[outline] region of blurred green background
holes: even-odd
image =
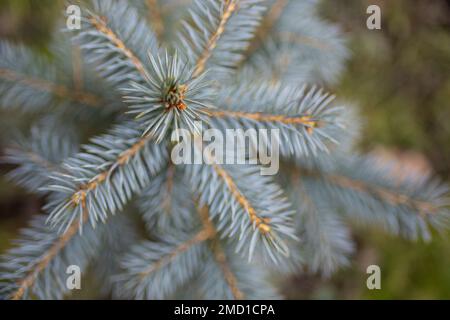
[[[352,56],[337,86],[331,88],[339,97],[357,105],[364,120],[363,134],[359,148],[365,151],[375,150],[386,157],[395,157],[405,166],[410,166],[418,170],[432,170],[444,180],[450,181],[450,0],[428,0],[354,0],[332,1],[323,1],[322,12],[324,17],[339,24],[348,38]],[[328,280],[315,275],[299,274],[283,284],[283,291],[288,298],[343,299],[429,299],[433,298],[450,299],[450,235],[436,235],[431,243],[415,243],[390,236],[379,230],[355,228],[354,235],[358,246],[350,267],[342,270]],[[0,0],[0,37],[24,42],[38,50],[44,50],[55,20],[60,12],[63,2],[54,0]],[[4,252],[20,227],[24,227],[29,217],[40,210],[41,200],[13,186],[4,179],[4,174],[11,168],[0,164],[0,252]],[[382,30],[368,30],[366,26],[366,9],[369,4],[378,4],[382,11]],[[366,267],[372,264],[380,265],[382,272],[382,290],[368,290],[366,286]]]

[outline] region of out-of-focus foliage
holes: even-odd
[[[450,177],[450,44],[450,1],[368,0],[362,1],[335,1],[331,4],[325,0],[322,7],[324,14],[342,26],[349,36],[352,55],[347,70],[343,75],[338,89],[339,93],[357,103],[366,121],[361,148],[370,149],[379,144],[390,145],[392,149],[403,149],[416,150],[417,154],[403,152],[402,163],[413,162],[422,169],[428,165],[445,177]],[[330,280],[309,276],[298,277],[284,289],[291,298],[338,298],[413,299],[450,298],[450,265],[448,235],[437,237],[432,243],[398,241],[381,231],[371,232],[360,230],[354,235],[359,239],[356,256],[351,268],[342,271]],[[369,291],[366,287],[366,267],[370,264],[378,264],[382,269],[382,290]],[[371,4],[380,5],[382,13],[382,29],[373,31],[366,29],[366,7]]]
[[[409,0],[383,1],[355,1],[344,2],[324,1],[324,13],[339,22],[348,31],[353,57],[349,64],[349,70],[341,79],[339,96],[354,99],[362,108],[362,113],[367,121],[362,148],[371,149],[375,143],[385,143],[402,148],[415,149],[426,154],[435,169],[441,174],[448,175],[450,159],[450,125],[448,125],[450,89],[449,71],[450,43],[448,12],[445,1],[435,1],[432,5],[427,1],[417,1],[413,6]],[[290,285],[285,291],[293,298],[422,298],[450,297],[450,258],[446,258],[450,243],[437,241],[430,244],[417,244],[388,237],[382,231],[369,233],[357,229],[355,236],[358,240],[357,255],[351,269],[340,272],[330,280],[302,277],[296,286]],[[56,1],[46,4],[42,1],[6,1],[0,5],[1,26],[0,35],[12,38],[21,37],[34,44],[42,45],[46,37],[46,28],[51,29],[52,13],[58,12],[60,3]],[[370,31],[365,28],[365,10],[368,4],[377,3],[382,7],[383,27],[382,31]],[[369,264],[380,264],[383,274],[381,291],[368,291],[365,286],[366,281],[365,267]],[[16,26],[4,28],[3,23],[6,12],[14,12]],[[14,238],[11,234],[4,234],[3,230],[11,230],[14,223],[1,221],[0,233],[8,239]],[[44,14],[36,14],[35,3]],[[3,203],[4,188],[0,185]],[[0,252],[4,248],[0,237]],[[34,34],[30,35],[29,30],[33,30]],[[0,205],[0,212],[5,208]]]
[[[450,176],[450,127],[449,122],[450,110],[450,2],[443,0],[431,1],[422,0],[416,1],[402,0],[390,1],[366,1],[324,2],[323,8],[327,15],[339,23],[350,34],[352,58],[342,79],[339,91],[341,95],[358,101],[368,122],[365,128],[363,147],[370,150],[374,144],[387,144],[405,149],[415,149],[425,154],[431,162],[435,170],[443,176]],[[366,28],[365,20],[368,15],[364,13],[369,4],[379,4],[382,14],[382,29],[371,31]]]
[[[62,6],[64,2],[60,0],[41,0],[37,1],[13,0],[2,0],[0,3],[0,38],[7,38],[19,41],[23,41],[31,45],[36,46],[44,50],[46,42],[49,38],[51,32],[54,28],[54,23],[56,18],[60,13]]]

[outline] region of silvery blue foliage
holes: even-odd
[[[103,118],[115,112],[122,104],[117,94],[110,94],[111,87],[82,61],[77,47],[71,46],[67,39],[57,36],[50,45],[53,59],[35,53],[22,45],[12,44],[5,41],[0,41],[0,52],[2,56],[0,64],[0,94],[1,108],[6,109],[19,110],[23,112],[32,114],[51,111],[55,114],[64,115],[71,119],[80,119],[84,121],[92,117]],[[70,56],[68,60],[63,59]],[[83,87],[78,86],[82,83]]]
[[[50,47],[53,58],[44,58],[23,47],[2,42],[0,49],[0,103],[4,109],[28,111],[21,116],[25,122],[39,118],[30,138],[20,138],[16,147],[7,150],[5,161],[17,166],[8,174],[12,180],[31,191],[45,194],[44,215],[35,218],[12,249],[5,254],[0,273],[0,298],[63,298],[70,293],[64,285],[66,265],[79,264],[86,279],[91,271],[103,297],[149,299],[177,298],[268,299],[281,297],[274,286],[272,274],[282,277],[302,269],[329,275],[349,262],[354,248],[349,221],[385,226],[387,231],[413,238],[430,238],[430,227],[439,229],[448,225],[448,190],[445,185],[423,174],[414,173],[404,179],[394,175],[388,165],[380,165],[370,156],[357,154],[352,147],[358,136],[358,119],[352,110],[318,87],[307,83],[332,83],[337,79],[348,53],[337,27],[317,17],[316,0],[238,0],[154,1],[94,0],[82,3],[82,28],[77,31],[64,30],[63,36],[55,36]],[[175,164],[170,157],[175,145],[170,138],[176,128],[186,128],[193,137],[200,132],[199,124],[204,129],[228,130],[279,129],[280,173],[277,177],[260,175],[261,163],[232,165],[219,162],[216,154],[206,153],[209,162],[201,164]],[[192,151],[196,154],[203,150],[195,144]]]
[[[407,172],[405,177],[396,176],[394,166],[381,162],[371,155],[344,155],[339,153],[331,157],[322,157],[320,161],[313,163],[306,161],[301,164],[304,184],[310,184],[310,188],[318,191],[328,205],[342,211],[345,215],[361,223],[378,224],[388,231],[408,238],[415,239],[422,238],[428,241],[431,237],[429,226],[439,229],[448,224],[448,186],[425,173]]]
[[[226,75],[231,72],[243,57],[243,53],[245,49],[249,44],[265,10],[261,0],[221,1],[207,1],[195,0],[189,12],[190,18],[183,21],[182,27],[178,41],[180,47],[180,51],[185,53],[189,61],[193,62],[200,61],[200,67],[209,69],[216,79],[221,78],[222,74]],[[215,42],[210,39],[220,38],[220,41]]]
[[[0,51],[2,55],[0,62],[1,73],[0,90],[0,94],[1,104],[3,108],[10,108],[14,107],[22,109],[35,111],[40,109],[47,108],[52,105],[52,94],[47,90],[40,90],[38,86],[44,86],[56,82],[56,69],[44,58],[35,56],[26,48],[22,46],[14,46],[8,43],[2,41],[0,44]],[[41,81],[38,83],[33,81],[34,77],[38,77]],[[28,79],[25,84],[25,79]]]
[[[188,165],[186,171],[193,187],[199,198],[199,203],[208,207],[210,212],[210,216],[216,224],[218,230],[226,237],[238,240],[236,244],[236,251],[243,251],[250,261],[255,251],[277,263],[282,256],[287,257],[289,252],[284,240],[288,238],[295,238],[292,219],[294,213],[281,188],[273,182],[270,176],[261,176],[257,166],[221,165],[215,165]],[[232,180],[234,185],[229,186]],[[244,204],[242,199],[246,199]]]
[[[60,165],[65,158],[75,154],[78,150],[78,144],[76,134],[69,128],[59,128],[46,122],[32,128],[30,133],[27,137],[19,133],[10,148],[5,150],[5,154],[3,158],[4,162],[17,165],[18,166],[7,174],[8,178],[32,192],[41,192],[43,188],[50,182],[49,176],[52,172],[60,169]]]
[[[280,151],[282,155],[287,157],[291,156],[302,157],[310,155],[315,156],[319,153],[328,152],[330,146],[338,143],[337,138],[346,130],[343,115],[343,107],[333,103],[335,97],[313,86],[302,85],[298,86],[281,84],[282,83],[273,84],[257,81],[252,83],[249,79],[245,79],[238,85],[232,85],[221,90],[218,95],[218,103],[221,108],[232,112],[212,119],[213,126],[222,129],[237,128],[278,129],[280,133]],[[284,117],[254,116],[260,112],[270,115],[282,115]],[[265,140],[265,144],[271,145],[270,141]],[[301,118],[297,115],[305,115]]]
[[[199,133],[198,122],[206,121],[205,117],[208,113],[207,109],[211,108],[210,101],[212,93],[208,87],[209,83],[204,80],[206,73],[193,77],[194,69],[189,69],[187,62],[179,59],[176,52],[173,57],[169,57],[167,50],[162,58],[158,55],[154,56],[149,53],[150,67],[145,73],[145,85],[133,81],[123,90],[125,94],[124,99],[130,106],[129,114],[136,114],[136,118],[141,120],[145,125],[144,135],[148,134],[156,137],[156,141],[160,142],[165,136],[169,129],[188,129],[192,132]]]
[[[157,175],[155,175],[147,187],[142,192],[139,196],[137,202],[142,217],[149,232],[165,233],[173,229],[178,230],[191,230],[197,224],[196,217],[195,203],[192,190],[189,187],[189,182],[185,178],[181,167],[171,165],[161,170]]]
[[[267,18],[262,25],[262,41],[258,41],[251,49],[255,53],[248,57],[249,68],[243,68],[255,77],[259,75],[269,79],[282,80],[292,82],[305,81],[319,83],[332,83],[336,81],[343,68],[343,63],[349,55],[345,39],[341,34],[338,27],[325,21],[318,16],[317,11],[318,0],[293,1],[275,0],[269,0]]]
[[[183,235],[175,237],[166,235],[164,241],[152,242],[144,242],[131,248],[129,253],[123,257],[123,261],[121,265],[126,273],[117,276],[117,287],[118,296],[123,298],[130,297],[138,299],[161,299],[173,295],[178,287],[184,284],[188,281],[201,269],[202,263],[202,257],[206,255],[207,246],[205,242],[197,242],[185,248],[180,247],[187,243],[188,245],[192,239]]]
[[[76,265],[82,270],[86,269],[90,260],[99,254],[100,237],[102,236],[102,230],[94,230],[89,226],[82,235],[75,233],[71,239],[65,238],[61,239],[60,235],[55,230],[49,229],[45,222],[46,217],[41,215],[34,218],[28,228],[22,230],[20,239],[15,242],[16,247],[2,257],[0,279],[0,293],[1,297],[16,298],[30,298],[35,297],[41,299],[61,299],[70,291],[66,284],[67,274],[67,266]],[[28,282],[34,283],[31,287]]]
[[[223,261],[215,253],[208,255],[205,262],[205,266],[199,276],[199,286],[198,291],[203,299],[231,299],[242,298],[263,300],[270,299],[279,299],[280,295],[268,281],[268,275],[263,266],[256,264],[243,264],[239,256],[234,255],[232,250],[224,248],[219,254],[223,254],[223,257],[228,257],[228,261]],[[224,273],[233,274],[237,279],[235,287],[231,286],[224,275]],[[213,244],[212,250],[219,250]],[[227,269],[224,268],[226,262]]]
[[[91,139],[91,144],[83,146],[84,151],[66,160],[61,166],[64,171],[55,173],[49,177],[52,181],[47,185],[46,190],[51,191],[59,195],[58,199],[50,202],[48,206],[50,211],[49,220],[51,226],[59,226],[60,230],[68,229],[77,218],[83,216],[86,209],[89,213],[89,221],[94,227],[99,220],[105,221],[108,215],[123,209],[124,205],[131,199],[132,195],[146,187],[150,180],[152,175],[159,171],[168,158],[167,151],[163,148],[164,144],[149,144],[146,138],[142,138],[140,129],[135,127],[133,123],[128,122],[111,129],[110,133]],[[78,219],[80,224],[84,223],[82,219]]]
[[[100,227],[103,228],[102,238],[100,238],[100,244],[99,253],[91,259],[90,272],[95,275],[93,279],[99,289],[99,293],[105,297],[110,296],[116,285],[116,275],[121,272],[120,264],[122,260],[122,256],[127,253],[131,245],[135,244],[139,239],[136,233],[136,229],[131,217],[130,211],[124,211],[120,214],[112,217],[108,223]]]
[[[108,0],[104,1],[92,1],[92,7],[84,8],[83,20],[83,24],[78,35],[73,38],[74,42],[80,46],[84,53],[85,58],[88,63],[95,66],[102,78],[106,79],[117,88],[127,84],[131,81],[139,82],[143,80],[141,70],[136,70],[136,65],[137,61],[144,61],[149,51],[154,54],[158,51],[157,42],[154,34],[147,24],[139,17],[139,13],[134,7],[130,6],[124,1],[117,1]]]

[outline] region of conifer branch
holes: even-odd
[[[147,230],[152,233],[156,230],[163,232],[169,231],[174,229],[190,231],[194,226],[196,221],[193,216],[195,215],[194,204],[187,195],[192,193],[186,183],[185,178],[180,167],[174,165],[171,161],[169,164],[155,176],[151,180],[148,185],[139,196],[138,202],[138,206],[145,222]]]
[[[263,77],[268,80],[288,82],[303,82],[312,80],[329,82],[334,81],[341,70],[343,61],[348,57],[349,53],[345,47],[343,39],[339,35],[340,31],[334,26],[317,17],[317,1],[270,0],[267,13],[263,18],[254,38],[241,58],[238,65],[243,74],[254,73],[253,77]]]
[[[11,300],[20,300],[23,296],[28,288],[32,287],[37,277],[49,264],[78,232],[82,224],[86,222],[88,218],[88,212],[85,208],[83,216],[79,220],[75,220],[70,226],[65,234],[61,235],[53,244],[42,256],[38,262],[34,265],[28,273],[26,277],[18,281],[18,289],[11,294]]]
[[[141,83],[147,77],[145,66],[142,62],[149,52],[156,54],[158,50],[157,38],[145,20],[139,14],[136,8],[125,1],[115,1],[107,0],[99,1],[93,0],[93,10],[84,9],[83,13],[85,25],[75,34],[73,38],[83,51],[86,60],[95,66],[101,76],[113,85],[118,91],[133,81]]]
[[[208,60],[211,56],[213,51],[217,45],[218,41],[222,35],[225,31],[226,25],[228,21],[236,10],[238,10],[238,0],[224,0],[224,7],[223,12],[221,16],[216,30],[212,34],[209,39],[206,46],[203,51],[200,55],[195,65],[193,76],[196,77],[203,73],[205,69],[206,64]]]
[[[163,237],[157,241],[145,241],[139,245],[133,246],[128,254],[123,258],[122,265],[124,273],[117,279],[122,282],[123,291],[139,299],[143,298],[150,299],[158,299],[170,297],[175,292],[178,287],[183,285],[198,273],[201,268],[207,248],[205,242],[213,236],[214,230],[210,228],[203,227],[192,236],[192,230],[187,234],[182,232],[175,236],[168,233],[163,235]]]
[[[15,72],[15,71],[7,69],[0,69],[0,78],[11,82],[15,82],[32,88],[38,90],[51,93],[60,98],[64,98],[90,106],[95,107],[101,107],[101,100],[96,96],[87,92],[79,91],[74,91],[63,85],[53,83],[53,82],[44,79],[40,79]]]
[[[264,16],[258,29],[256,30],[255,35],[244,54],[240,64],[241,64],[251,56],[264,42],[264,41],[268,36],[286,8],[290,0],[276,0],[271,6]],[[283,41],[290,42],[298,44],[302,44],[323,50],[331,50],[330,46],[326,43],[323,42],[318,39],[300,35],[291,31],[275,32],[275,38],[280,39]]]
[[[427,240],[431,237],[428,225],[439,228],[447,224],[446,219],[448,212],[447,208],[449,204],[447,196],[448,187],[427,175],[421,175],[411,174],[400,179],[395,179],[389,165],[381,164],[371,156],[346,156],[341,154],[332,159],[323,159],[314,166],[303,162],[300,166],[300,172],[309,182],[313,188],[322,188],[328,195],[331,207],[337,205],[343,209],[346,214],[359,216],[382,225],[389,231],[396,233],[400,233],[406,237],[416,239],[420,236]]]
[[[257,31],[255,37],[256,38],[260,41],[264,35],[267,35],[278,20],[281,16],[289,1],[290,0],[276,0],[272,5],[263,19],[260,26]]]
[[[259,168],[251,165],[234,166],[220,165],[209,150],[202,150],[205,164],[200,166],[192,165],[186,167],[191,181],[192,187],[199,199],[201,205],[207,205],[213,219],[217,220],[217,230],[223,235],[232,238],[235,234],[239,234],[239,240],[236,244],[238,251],[248,250],[248,259],[251,260],[257,247],[262,249],[263,258],[275,262],[282,256],[289,256],[289,251],[285,242],[287,236],[296,239],[293,233],[290,204],[283,195],[277,184],[269,177],[254,175]],[[194,148],[195,152],[200,152],[199,140],[195,139]],[[251,185],[259,186],[257,190],[249,186]],[[224,204],[223,199],[228,199]],[[245,241],[246,237],[250,242]]]
[[[223,273],[226,282],[230,288],[233,296],[236,300],[241,300],[245,298],[244,294],[239,288],[237,284],[237,279],[227,262],[227,258],[223,249],[220,243],[220,240],[217,236],[217,232],[215,228],[210,219],[208,207],[206,206],[199,208],[196,206],[198,212],[205,230],[211,230],[211,239],[212,241],[211,246],[211,250],[213,254],[215,259]]]
[[[420,216],[424,217],[430,214],[437,214],[439,210],[432,202],[424,201],[415,199],[405,194],[389,189],[385,189],[380,186],[372,185],[366,182],[339,175],[334,175],[325,175],[325,179],[332,183],[341,187],[352,189],[355,191],[371,194],[383,201],[390,203],[396,206],[405,205],[418,212]]]
[[[12,180],[33,192],[47,191],[44,209],[50,214],[34,220],[30,228],[24,229],[16,247],[9,250],[0,263],[0,297],[16,298],[62,299],[69,289],[64,285],[65,267],[74,263],[84,270],[95,256],[105,293],[122,298],[149,299],[199,297],[218,299],[262,299],[278,297],[266,277],[271,265],[280,273],[292,271],[303,263],[328,274],[347,262],[353,247],[349,229],[340,215],[357,215],[360,220],[381,224],[393,231],[413,238],[430,236],[429,226],[439,228],[448,225],[448,187],[425,175],[412,175],[400,180],[392,177],[388,167],[377,168],[369,157],[352,154],[355,118],[334,100],[334,96],[317,87],[297,84],[332,81],[339,74],[348,51],[338,29],[317,17],[317,1],[275,0],[244,0],[194,0],[186,19],[181,19],[187,11],[171,12],[181,1],[142,0],[140,4],[123,0],[92,0],[77,2],[82,8],[82,28],[71,33],[78,46],[74,48],[57,36],[52,44],[56,56],[69,59],[50,63],[24,47],[0,43],[0,103],[38,111],[47,105],[128,106],[126,113],[136,116],[133,122],[121,114],[121,123],[104,134],[94,137],[78,151],[77,136],[85,137],[113,119],[106,109],[82,108],[93,122],[80,124],[79,114],[60,108],[51,116],[45,115],[44,130],[33,131],[30,138],[18,141],[18,148],[7,150],[5,159],[16,166],[9,174]],[[136,232],[121,223],[103,230],[95,226],[123,209],[135,197],[150,240],[137,243]],[[216,146],[198,138],[204,124],[215,133],[225,133],[226,146]],[[186,128],[195,145],[182,145],[178,151],[168,138]],[[303,175],[295,178],[269,176],[259,164]],[[175,167],[169,158],[170,148],[183,154],[183,164]],[[76,131],[64,136],[53,124],[76,124]],[[176,49],[174,55],[160,46],[161,41]],[[227,138],[245,144],[232,149]],[[171,38],[175,29],[181,31],[176,39]],[[249,152],[258,149],[259,157]],[[149,15],[146,20],[139,9]]]
[[[197,204],[196,210],[200,216],[204,228],[213,230],[213,234],[209,242],[209,251],[211,255],[205,262],[205,266],[202,266],[203,271],[200,277],[201,289],[206,295],[212,291],[216,294],[210,299],[215,299],[224,295],[228,299],[242,300],[243,299],[258,299],[271,297],[275,296],[268,287],[263,285],[269,291],[263,292],[253,292],[251,283],[265,283],[265,276],[261,271],[257,265],[243,264],[239,257],[234,255],[230,246],[230,242],[220,236],[216,230],[209,212],[209,208],[206,206],[199,208]]]
[[[230,288],[230,289],[235,300],[241,300],[245,299],[245,295],[239,288],[237,284],[237,279],[231,270],[230,266],[228,264],[226,255],[219,242],[215,241],[212,245],[211,249],[214,255],[214,257],[218,264],[224,275],[225,280]]]
[[[329,51],[333,49],[329,44],[324,42],[325,41],[320,41],[320,39],[310,37],[299,35],[293,32],[285,31],[277,34],[277,37],[288,43],[290,43],[309,46],[314,48],[317,49],[325,51]]]
[[[250,219],[251,224],[255,226],[261,234],[265,235],[269,235],[271,233],[270,220],[269,218],[263,218],[259,217],[255,209],[251,204],[249,200],[242,194],[233,179],[224,168],[217,163],[212,154],[204,153],[204,154],[216,173],[224,182],[235,199],[241,206],[248,215]]]
[[[334,96],[314,87],[310,88],[304,85],[299,87],[279,83],[275,85],[264,82],[257,85],[250,83],[234,88],[230,86],[221,90],[217,104],[221,107],[210,111],[212,126],[224,130],[233,128],[258,130],[265,127],[269,130],[277,129],[279,134],[279,145],[281,154],[285,156],[305,156],[328,152],[330,147],[339,143],[339,139],[346,130],[345,115],[342,108],[334,103]],[[268,146],[272,143],[269,139],[265,139]]]
[[[152,26],[156,36],[161,44],[162,40],[164,33],[164,24],[161,5],[160,5],[158,0],[148,0],[146,1],[149,13],[149,20]]]
[[[249,44],[240,61],[239,65],[242,65],[260,46],[264,42],[264,38],[268,36],[271,30],[278,20],[283,12],[289,0],[276,0],[272,5],[264,16],[252,40]]]
[[[291,198],[293,202],[298,208],[299,213],[298,226],[299,232],[304,243],[305,253],[308,257],[306,262],[313,272],[321,272],[324,276],[328,277],[340,267],[347,265],[349,262],[348,256],[355,250],[348,230],[338,217],[335,217],[332,213],[333,208],[328,208],[321,200],[322,195],[320,191],[309,186],[301,179],[298,169],[292,175],[292,185],[294,186]]]
[[[266,114],[258,112],[252,113],[248,112],[244,112],[223,110],[210,110],[209,113],[211,117],[216,117],[220,118],[229,117],[239,119],[246,119],[253,120],[259,122],[279,122],[285,124],[300,124],[305,126],[310,129],[308,129],[308,133],[312,133],[313,128],[319,127],[321,124],[318,120],[314,120],[311,116],[306,115],[300,116],[290,116],[282,115]]]
[[[263,218],[259,217],[256,211],[247,198],[242,194],[232,178],[223,167],[217,164],[212,164],[215,171],[223,180],[236,200],[248,214],[250,219],[251,223],[255,225],[259,232],[263,234],[271,234],[270,219],[268,218]]]
[[[176,52],[173,56],[170,57],[166,49],[165,55],[158,55],[154,56],[149,53],[148,57],[151,64],[149,68],[150,72],[145,79],[145,86],[136,82],[131,82],[128,87],[122,90],[127,93],[124,100],[131,105],[129,113],[136,114],[136,118],[145,124],[144,135],[150,134],[155,137],[156,142],[159,143],[168,133],[171,128],[176,129],[183,128],[196,133],[200,132],[198,122],[203,121],[210,107],[209,101],[212,91],[209,87],[210,82],[205,79],[205,73],[195,78],[192,75],[193,70],[186,68],[187,64],[180,61]]]
[[[56,172],[61,170],[61,168],[57,165],[46,159],[44,157],[33,150],[29,149],[29,150],[9,148],[8,153],[13,154],[15,154],[20,153],[26,157],[32,162],[39,166],[46,169],[49,173],[52,172]]]
[[[106,21],[100,17],[96,16],[92,16],[89,20],[92,25],[101,33],[107,38],[108,38],[115,47],[121,51],[123,55],[127,57],[133,64],[138,72],[146,79],[146,72],[144,66],[138,57],[134,53],[131,49],[127,47],[120,37],[110,28],[108,26]]]
[[[201,243],[211,238],[214,232],[212,229],[204,228],[188,240],[178,245],[174,250],[167,254],[163,256],[158,260],[153,263],[147,268],[145,270],[141,271],[139,275],[141,279],[146,277],[152,273],[170,263],[174,258],[188,250],[193,246],[197,244]]]
[[[80,215],[83,204],[87,203],[90,209],[90,221],[94,226],[98,219],[104,220],[108,213],[113,213],[124,206],[134,193],[144,188],[149,182],[150,176],[161,169],[167,155],[166,144],[150,144],[151,136],[142,136],[138,127],[133,122],[118,126],[111,130],[112,134],[106,134],[92,139],[92,144],[84,146],[85,151],[64,162],[63,167],[67,169],[68,173],[62,174],[55,173],[51,178],[56,182],[45,189],[62,195],[64,199],[58,198],[49,204],[51,211],[49,221],[53,227],[57,225],[62,229],[67,228],[76,215]]]
[[[110,176],[117,170],[122,166],[126,165],[146,144],[151,138],[150,136],[145,136],[141,138],[130,147],[121,153],[111,165],[110,165],[108,169],[103,171],[98,174],[87,183],[80,185],[78,190],[70,197],[70,203],[76,206],[81,205],[82,207],[86,206],[86,198],[87,194],[96,190],[101,184],[106,182],[109,176]]]
[[[14,145],[5,150],[5,155],[2,159],[3,161],[18,166],[8,173],[8,176],[11,180],[24,187],[29,191],[35,193],[41,193],[40,188],[46,187],[50,181],[49,177],[52,172],[63,172],[64,170],[60,165],[64,159],[76,153],[78,149],[78,142],[72,130],[66,128],[59,128],[44,122],[42,126],[36,126],[31,129],[31,133],[29,137],[19,136],[15,139]]]
[[[380,200],[395,206],[406,206],[413,210],[417,210],[417,211],[421,217],[426,217],[427,215],[438,214],[440,210],[433,202],[416,199],[411,196],[401,192],[400,190],[395,190],[378,185],[372,184],[370,182],[335,173],[318,171],[311,169],[302,168],[298,170],[300,175],[302,175],[317,178],[321,178],[330,183],[336,186],[352,190],[358,192],[369,194]]]

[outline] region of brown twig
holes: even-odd
[[[147,0],[147,5],[149,13],[149,20],[153,27],[153,31],[154,31],[156,36],[160,43],[162,41],[164,32],[164,25],[162,13],[161,8],[158,2],[158,0]]]
[[[218,176],[223,180],[230,191],[232,195],[235,199],[247,213],[249,217],[252,224],[254,223],[259,232],[263,234],[271,234],[270,219],[268,218],[263,218],[259,217],[256,211],[249,201],[240,191],[233,179],[223,167],[217,164],[212,154],[205,153],[205,156],[209,162]]]
[[[286,124],[300,124],[306,126],[308,129],[308,131],[311,135],[313,128],[320,127],[321,123],[310,116],[307,115],[291,117],[283,115],[276,115],[260,113],[252,113],[236,111],[218,110],[210,110],[209,112],[211,117],[225,118],[225,117],[249,119],[251,120],[263,122],[280,122]]]
[[[13,292],[11,296],[11,300],[18,300],[22,298],[28,288],[30,288],[35,282],[38,276],[50,263],[54,258],[67,244],[78,232],[82,224],[86,222],[88,218],[88,212],[84,201],[83,208],[83,214],[81,218],[77,219],[73,222],[65,233],[56,239],[56,240],[46,253],[39,260],[32,268],[28,273],[27,276],[18,282],[18,289]]]
[[[143,278],[156,271],[165,265],[169,263],[177,256],[182,253],[186,251],[194,245],[200,243],[209,239],[212,235],[212,231],[205,228],[200,231],[193,237],[187,241],[183,242],[178,246],[171,252],[152,264],[147,268],[143,271],[139,273],[140,277]]]
[[[141,61],[137,57],[124,43],[107,25],[107,22],[103,19],[98,17],[93,16],[89,20],[92,25],[101,33],[105,35],[111,42],[115,46],[128,58],[130,59],[138,71],[142,76],[146,77],[146,72],[144,67]]]
[[[213,243],[212,243],[211,247],[214,257],[218,264],[224,275],[224,278],[230,289],[234,298],[237,300],[241,300],[245,297],[243,292],[239,288],[237,284],[237,280],[230,267],[227,261],[227,258],[224,251],[219,242],[215,228],[210,219],[208,208],[205,206],[197,209],[201,218],[204,228],[208,230],[211,230]]]
[[[61,98],[65,98],[84,104],[94,107],[98,107],[101,106],[101,100],[96,96],[92,94],[86,92],[74,90],[74,91],[62,85],[59,85],[44,79],[40,79],[21,74],[9,69],[0,69],[0,78],[13,82],[17,82],[32,88],[42,91],[49,92]]]
[[[200,56],[196,64],[193,75],[195,77],[199,76],[204,70],[208,60],[211,56],[214,49],[216,48],[218,41],[224,32],[225,31],[225,27],[227,23],[232,15],[238,8],[237,2],[234,0],[224,0],[225,2],[224,7],[224,11],[220,19],[218,27],[209,39],[207,44]]]

